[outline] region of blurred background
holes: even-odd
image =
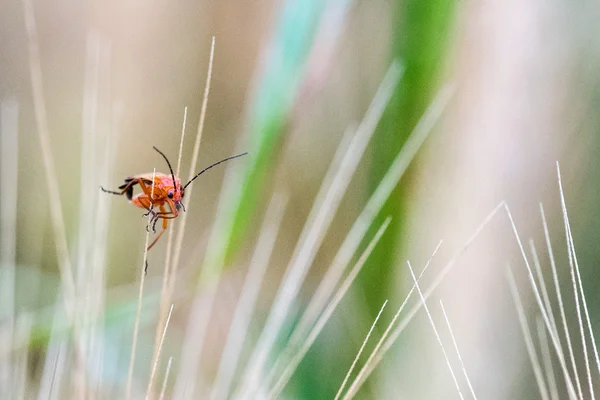
[[[553,276],[538,203],[543,202],[575,349],[569,375],[582,377],[575,398],[589,398],[600,372],[593,370],[592,389],[588,386],[574,300],[555,161],[560,161],[567,208],[592,326],[599,326],[600,309],[598,262],[600,258],[599,163],[600,38],[597,28],[600,6],[595,2],[399,0],[354,1],[342,0],[98,2],[7,0],[0,4],[0,243],[1,280],[0,389],[10,398],[91,398],[159,396],[164,377],[166,398],[334,398],[383,303],[388,301],[345,388],[349,388],[413,285],[406,260],[420,273],[441,239],[443,243],[421,285],[428,287],[497,205],[506,200],[531,261],[528,239],[533,239],[548,285]],[[547,357],[556,374],[556,393],[547,374],[547,393],[537,385],[507,280],[507,265],[513,270],[539,354],[545,345],[535,326],[540,314],[505,208],[498,210],[427,301],[464,396],[470,395],[438,303],[442,299],[475,394],[481,398],[567,398],[568,389],[554,348]],[[134,338],[146,230],[142,212],[118,197],[100,192],[99,186],[116,189],[128,175],[169,170],[152,146],[160,148],[176,166],[185,113],[186,124],[180,176],[186,182],[190,174],[214,36],[215,42],[210,90],[195,172],[222,158],[248,150],[249,156],[218,167],[195,181],[186,205],[184,238],[171,254],[166,234],[148,254],[138,339]],[[426,313],[420,310],[355,394],[357,398],[442,399],[459,395]],[[283,387],[271,391],[307,333],[302,317],[331,269],[342,260],[344,278],[388,217],[392,219],[354,282]],[[377,207],[369,199],[386,180],[389,167],[407,163]],[[173,309],[158,362],[157,346],[171,302]],[[346,171],[341,186],[326,180],[329,169]],[[172,294],[165,300],[164,268],[176,268],[169,276]],[[240,301],[245,287],[257,292],[253,301]],[[129,379],[132,344],[137,340],[135,362]],[[324,312],[322,305],[308,323],[309,329]],[[170,221],[168,230],[180,230],[181,218]],[[413,292],[410,305],[420,305],[419,293]]]

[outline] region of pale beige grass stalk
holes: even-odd
[[[30,0],[23,0],[25,23],[28,41],[29,63],[37,131],[42,151],[42,157],[47,186],[47,193],[58,260],[58,264],[64,291],[67,314],[72,318],[75,299],[75,287],[70,256],[68,249],[58,181],[50,143],[50,135],[45,101],[37,32],[33,6]]]
[[[164,377],[161,390],[159,397],[159,400],[163,400],[165,396],[168,380],[170,374],[172,363],[172,356],[170,356],[168,361],[167,366]]]
[[[132,347],[126,385],[125,398],[130,400],[135,360],[137,343],[142,305],[143,301],[143,295],[146,272],[149,239],[151,220],[154,215],[150,212],[148,216],[147,230],[146,231],[142,266],[141,266],[139,291],[138,296],[137,309],[133,333]],[[151,196],[149,197],[153,198],[154,190],[154,183],[156,172],[156,167],[153,171]]]
[[[79,216],[78,239],[76,244],[77,264],[76,287],[77,293],[86,294],[80,297],[76,305],[76,322],[80,336],[81,350],[83,357],[87,362],[87,372],[77,379],[81,387],[80,392],[85,393],[86,399],[95,400],[98,396],[102,366],[103,348],[102,323],[104,312],[105,275],[107,248],[107,237],[111,198],[107,196],[98,195],[98,182],[106,182],[112,174],[114,162],[113,140],[116,131],[111,121],[110,76],[110,45],[96,34],[90,34],[87,41],[81,141],[80,211]]]
[[[254,311],[255,306],[267,267],[268,267],[288,200],[288,195],[279,195],[276,190],[266,211],[265,216],[248,270],[231,323],[219,366],[216,378],[212,388],[210,398],[214,400],[227,398],[243,346]]]
[[[146,399],[150,399],[153,384],[156,374],[157,368],[159,364],[162,348],[169,324],[173,309],[173,303],[171,306],[166,320],[165,325],[160,341],[159,345],[156,359],[153,363],[153,365],[146,393]]]
[[[530,238],[529,243],[530,251],[533,259],[533,263],[535,270],[538,282],[540,286],[540,290],[545,307],[548,313],[550,324],[555,335],[558,335],[558,332],[553,310],[544,277],[543,276],[541,264],[538,255],[535,245],[534,241]],[[561,350],[562,352],[562,345]],[[560,346],[560,340],[559,343]]]
[[[16,352],[15,367],[15,380],[14,384],[16,389],[16,399],[25,399],[30,397],[27,392],[27,388],[31,387],[28,376],[29,343],[33,321],[31,317],[26,314],[18,319],[15,328],[15,335],[25,344]]]
[[[388,302],[387,298],[378,313],[367,334],[364,340],[347,373],[345,376],[343,381],[339,388],[334,400],[338,400],[340,397],[354,369],[373,331],[384,309]]]
[[[542,400],[549,400],[549,395],[543,373],[541,364],[537,355],[532,335],[528,325],[522,300],[521,300],[515,279],[510,266],[507,270],[507,277],[509,284],[511,294],[514,302],[523,336],[525,340],[526,348],[533,370],[536,381]]]
[[[581,279],[581,276],[574,245],[570,224],[568,216],[565,198],[563,189],[559,163],[556,163],[562,210],[565,222],[568,250],[572,256],[574,263],[577,280],[574,283],[574,287],[575,291],[579,291],[581,296],[581,301],[584,311],[590,339],[592,345],[594,356],[598,371],[600,374],[600,359],[599,357],[589,313]],[[587,355],[588,354],[584,329],[584,324],[581,320],[580,315],[581,313],[579,309],[580,305],[578,301],[577,305],[579,321],[584,351],[589,388],[593,400],[594,394],[591,372]]]
[[[79,329],[75,312],[77,294],[73,274],[73,270],[68,247],[64,220],[57,176],[53,156],[51,150],[47,111],[45,100],[38,38],[34,10],[31,0],[23,0],[24,17],[28,46],[29,64],[34,106],[34,110],[38,136],[40,143],[47,187],[47,194],[59,269],[67,319],[73,326],[73,334],[75,338],[76,376],[81,377],[85,376],[87,360],[82,352]],[[74,382],[77,395],[81,397],[86,396],[81,390],[85,390],[85,385],[80,382]]]
[[[330,302],[320,316],[318,320],[309,333],[304,341],[299,347],[296,354],[288,356],[289,360],[283,371],[273,387],[270,391],[269,397],[274,398],[278,397],[289,381],[298,366],[314,342],[349,289],[369,257],[391,222],[391,217],[388,217],[375,234],[333,297]],[[283,350],[291,351],[290,347]]]
[[[554,285],[558,302],[558,307],[562,323],[562,326],[566,342],[570,360],[573,370],[576,371],[575,357],[567,322],[561,287],[560,286],[556,264],[550,238],[550,235],[544,210],[542,203],[539,203],[540,212],[544,231],[545,240],[551,267]],[[560,354],[564,354],[562,349],[560,340],[552,340],[552,337],[559,337],[557,330],[554,336],[551,332],[550,337],[554,346],[557,346],[556,351]],[[569,379],[567,370],[563,369],[563,374],[566,384]]]
[[[343,399],[349,399],[353,397],[360,388],[361,384],[368,376],[367,374],[372,363],[375,359],[390,333],[393,327],[412,295],[417,286],[413,282],[413,285],[389,324],[378,342],[370,354],[367,360],[355,378]],[[419,275],[418,280],[420,280],[429,267],[433,259],[441,246],[442,241],[440,241],[423,269]]]
[[[0,349],[0,387],[6,388],[6,397],[12,397],[13,364],[12,355],[15,316],[15,270],[16,258],[18,186],[18,128],[19,106],[15,100],[7,99],[0,99],[0,192],[3,196],[0,196],[0,320],[3,321],[0,331],[2,345]]]
[[[470,391],[472,397],[476,400],[477,398],[464,364],[459,348],[448,317],[442,300],[440,300],[440,307],[449,332],[461,367],[464,376]]]
[[[399,81],[401,70],[399,64],[393,63],[388,70],[347,151],[339,166],[332,164],[332,173],[328,173],[319,190],[287,268],[260,336],[244,372],[240,394],[242,398],[252,397],[261,384],[266,361],[304,280],[330,225],[368,143]]]
[[[318,286],[299,322],[297,327],[290,340],[290,347],[297,347],[302,341],[311,327],[319,317],[328,299],[334,291],[335,286],[339,283],[345,269],[367,231],[383,205],[404,174],[412,160],[442,115],[454,93],[455,89],[453,85],[446,85],[438,94],[417,124],[380,183],[355,221]]]
[[[416,288],[420,298],[422,304],[431,326],[436,337],[436,339],[441,349],[448,368],[457,391],[461,400],[465,400],[461,390],[453,368],[447,353],[445,346],[442,341],[435,323],[427,305],[426,300],[421,290],[419,285],[418,280],[409,261],[407,261],[407,265],[414,284]]]
[[[403,304],[367,361],[355,379],[352,385],[344,399],[350,399],[356,394],[362,385],[378,365],[422,306],[422,303],[418,303],[409,310],[407,314],[392,332],[392,328],[397,318],[402,310],[415,287],[413,287],[406,298]],[[488,214],[474,232],[458,250],[437,276],[434,281],[424,293],[424,298],[428,299],[431,295],[443,281],[446,276],[454,267],[460,258],[468,249],[479,235],[484,229],[498,213],[502,208],[505,202],[501,202]]]
[[[167,292],[171,261],[173,234],[173,226],[168,233],[165,261],[163,272],[161,291],[161,301],[159,307],[159,314],[156,329],[155,338],[155,342],[153,350],[152,365],[156,364],[158,357],[160,341],[159,331],[163,325],[163,321],[165,309],[166,300],[171,301],[171,297]],[[178,158],[175,175],[178,177],[180,176],[180,171],[185,134],[187,119],[187,105],[184,109],[184,113],[182,125]],[[154,381],[154,375],[151,373],[149,384],[148,393],[152,392]]]
[[[568,391],[571,398],[576,398],[578,397],[569,374],[564,355],[560,350],[559,338],[552,332],[552,328],[549,319],[548,314],[544,306],[528,259],[526,254],[512,215],[508,206],[504,203],[504,208],[508,217],[519,248],[527,270],[529,280],[535,296],[538,306],[556,352],[565,378]],[[577,369],[575,368],[575,372],[576,382],[579,378],[577,376]],[[579,398],[583,398],[583,394],[581,392]]]
[[[536,322],[537,331],[541,349],[542,360],[542,364],[544,368],[546,379],[549,389],[549,393],[551,400],[559,400],[558,389],[556,381],[548,338],[542,318],[538,315]]]
[[[281,353],[267,377],[267,381],[270,381],[280,367],[286,363],[285,359],[298,350],[309,333],[311,327],[318,321],[327,301],[331,296],[343,273],[371,224],[391,192],[397,185],[413,158],[444,110],[454,92],[454,88],[448,84],[439,94],[422,117],[388,171],[356,220],[319,284],[306,309],[293,332],[285,350]],[[385,103],[376,100],[377,94],[371,104],[381,104],[377,107],[371,106],[375,114]],[[379,91],[389,86],[382,84]],[[371,126],[372,123],[364,124],[360,126]],[[368,110],[367,115],[371,114]]]
[[[59,298],[54,307],[54,315],[49,342],[46,348],[46,354],[44,362],[44,367],[39,387],[37,398],[39,400],[52,400],[60,398],[61,390],[63,383],[62,377],[67,376],[66,372],[68,361],[67,356],[69,351],[68,348],[68,340],[63,334],[60,320],[64,313],[62,303],[62,299]]]
[[[173,252],[171,251],[172,235],[172,229],[169,233],[164,271],[163,276],[163,283],[159,319],[156,330],[156,341],[165,321],[166,306],[170,303],[172,298],[178,271],[181,252],[187,219],[187,212],[185,212],[178,218],[179,222]],[[215,49],[215,38],[213,35],[212,39],[205,86],[194,146],[192,158],[190,165],[189,174],[190,180],[197,172],[197,165],[206,116],[211,84]],[[185,130],[185,121],[181,136],[178,166],[179,171]],[[193,184],[186,189],[186,198],[188,201],[188,208],[192,209],[189,201],[193,191]],[[157,343],[155,342],[154,358],[156,357],[157,351]]]

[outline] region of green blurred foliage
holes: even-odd
[[[394,5],[396,10],[392,25],[393,38],[391,50],[392,57],[401,60],[405,67],[405,73],[382,119],[373,141],[367,192],[372,193],[380,182],[412,131],[441,86],[450,48],[456,2],[449,0],[438,0],[427,2],[411,0],[399,0]],[[370,312],[375,315],[388,294],[382,287],[393,290],[390,284],[395,273],[398,257],[401,251],[399,240],[406,216],[406,199],[410,192],[410,179],[410,171],[393,192],[373,225],[367,238],[371,237],[386,217],[392,216],[392,223],[371,258],[362,275],[361,282],[365,291],[372,294],[369,298]]]

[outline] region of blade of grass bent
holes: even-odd
[[[391,56],[404,61],[406,68],[405,78],[397,88],[374,138],[368,177],[368,195],[373,194],[398,153],[406,144],[407,140],[425,111],[434,99],[443,82],[447,58],[452,54],[452,44],[454,13],[458,3],[451,0],[432,0],[428,1],[410,0],[396,0],[391,3],[393,9],[390,26],[392,38],[390,45]],[[401,185],[394,188],[375,220],[375,227],[387,216],[393,216],[392,225],[381,246],[370,261],[375,266],[362,276],[360,284],[365,288],[385,284],[397,261],[398,252],[402,247],[400,241],[407,210],[407,187]],[[370,296],[369,307],[373,314],[384,297],[385,289]]]
[[[141,312],[142,308],[145,277],[146,276],[145,269],[147,261],[150,228],[146,230],[142,267],[141,265],[141,275],[139,290],[136,315],[133,333],[132,347],[126,385],[125,398],[128,400],[131,398],[131,393],[133,374],[135,363],[137,342],[139,330]],[[155,167],[153,170],[151,194],[150,198],[154,197],[154,186],[156,171]],[[148,213],[148,226],[150,226],[153,215],[152,213]]]
[[[467,372],[457,343],[454,334],[442,300],[440,300],[440,307],[442,311],[443,315],[455,349],[461,368],[469,389],[470,393],[474,400],[478,399],[477,398],[471,383],[469,376]]]
[[[267,320],[246,369],[242,392],[250,396],[258,385],[265,363],[288,314],[288,310],[294,301],[334,216],[375,128],[399,79],[400,71],[398,64],[392,64],[388,70],[368,110],[335,174],[328,174],[321,187],[305,224],[290,262],[283,278]]]
[[[384,309],[388,302],[386,299],[385,301],[376,317],[363,342],[357,354],[352,363],[350,368],[345,376],[343,381],[334,399],[334,400],[338,400],[342,393],[355,366],[367,343],[370,336]]]
[[[338,283],[347,265],[376,216],[390,194],[398,184],[404,173],[447,106],[455,91],[453,85],[446,85],[438,94],[415,128],[405,145],[399,153],[377,189],[369,199],[363,210],[352,226],[347,236],[319,284],[296,328],[290,340],[290,346],[297,346],[303,339],[310,328],[318,318],[327,300]]]
[[[222,353],[216,379],[211,392],[210,399],[227,399],[235,371],[248,330],[265,273],[269,263],[287,203],[289,197],[275,192],[267,209],[255,250],[249,265],[248,270],[230,326],[225,346]]]
[[[517,313],[520,325],[525,342],[527,351],[534,373],[536,381],[542,400],[548,400],[549,396],[541,366],[535,347],[525,313],[524,307],[521,299],[513,273],[509,267],[507,270],[507,278]]]
[[[412,295],[416,288],[414,282],[397,311],[378,342],[365,363],[357,375],[346,393],[344,399],[352,398],[359,389],[362,383],[364,375],[378,353],[380,348],[385,342],[393,327]],[[442,243],[441,240],[417,278],[420,281],[422,277],[429,267],[433,259],[437,253]]]
[[[390,323],[389,328],[390,332],[386,332],[369,358],[357,376],[354,382],[349,390],[350,398],[357,393],[361,386],[375,369],[411,321],[423,305],[418,302],[407,314],[393,331],[390,330],[395,323],[397,317]],[[467,239],[463,245],[443,268],[434,281],[424,293],[425,300],[429,298],[456,264],[460,258],[467,250],[483,230],[491,221],[503,206],[505,202],[501,202],[487,215],[471,236]],[[410,295],[414,289],[414,284],[413,286],[397,315],[399,315]]]
[[[562,293],[560,286],[556,264],[550,238],[550,234],[543,206],[540,202],[539,204],[540,212],[542,221],[546,245],[551,266],[552,273],[555,291],[558,302],[558,307],[560,314],[563,330],[565,337],[570,362],[574,371],[576,371],[575,357],[570,333],[568,327]],[[564,352],[561,346],[560,339],[556,343],[558,347],[554,349],[564,358],[565,357]],[[559,337],[558,331],[554,337]],[[567,374],[564,370],[563,373]]]
[[[362,269],[377,244],[390,224],[391,218],[386,219],[369,243],[330,302],[325,309],[305,340],[299,347],[296,354],[290,354],[291,351],[297,349],[288,347],[282,351],[282,355],[278,358],[265,382],[269,383],[278,371],[278,366],[287,362],[279,378],[272,388],[269,393],[269,398],[276,398],[285,387],[308,351],[317,338],[328,321]]]
[[[445,346],[442,341],[435,323],[427,305],[425,298],[418,282],[418,280],[409,261],[407,261],[408,268],[412,279],[416,288],[431,326],[436,337],[436,339],[441,349],[443,354],[450,373],[454,382],[457,391],[461,400],[465,400],[461,390],[453,368],[448,356],[446,350]]]
[[[23,0],[25,23],[28,41],[29,63],[33,95],[35,116],[38,136],[42,150],[42,157],[46,178],[48,199],[60,273],[64,287],[67,312],[72,316],[73,307],[75,298],[75,287],[72,268],[66,237],[66,232],[61,204],[57,177],[54,160],[51,152],[50,139],[46,106],[44,96],[42,73],[36,24],[33,6],[30,0]]]
[[[564,374],[567,387],[569,394],[572,398],[577,398],[576,392],[568,372],[565,359],[563,354],[559,352],[560,346],[558,343],[559,339],[553,332],[548,316],[543,304],[529,261],[527,257],[515,223],[507,203],[504,203],[504,208],[508,217],[516,240],[526,267],[529,279],[534,295],[552,342],[555,348],[562,369]],[[579,394],[580,394],[579,398],[584,398],[579,384],[577,388]],[[575,377],[576,383],[579,379],[575,367]]]
[[[17,231],[18,158],[18,127],[19,105],[14,99],[0,99],[0,194],[0,244],[0,320],[2,324],[3,345],[8,349],[12,348],[14,329],[15,305],[15,274]],[[0,358],[0,387],[6,388],[6,397],[12,397],[11,389],[12,375],[12,360],[11,351],[2,351]]]
[[[554,400],[559,400],[558,390],[553,366],[552,365],[552,359],[548,339],[543,321],[539,315],[536,319],[536,325],[541,349],[542,359],[542,363],[546,376],[546,381],[548,382],[550,399]]]
[[[580,294],[590,338],[592,344],[595,360],[600,374],[600,362],[588,310],[587,303],[583,289],[579,267],[573,241],[572,233],[568,216],[562,183],[559,164],[557,160],[557,172],[560,191],[562,211],[564,218],[567,240],[568,250],[573,259],[576,278],[573,276],[574,291]],[[579,323],[581,335],[586,366],[586,370],[590,392],[590,396],[594,399],[593,383],[589,364],[587,347],[584,330],[584,324],[581,318],[580,304],[577,301],[576,305],[578,313]]]

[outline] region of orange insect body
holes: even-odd
[[[171,165],[166,156],[159,150],[155,147],[153,147],[166,161],[169,167],[170,174],[157,173],[149,173],[136,175],[126,178],[118,191],[107,190],[101,187],[104,192],[117,195],[121,195],[125,194],[129,201],[137,207],[148,210],[144,216],[151,215],[150,222],[154,233],[156,224],[162,218],[162,230],[152,243],[148,246],[147,250],[150,250],[159,239],[167,228],[168,220],[177,218],[180,209],[186,210],[182,202],[184,195],[185,188],[193,182],[198,177],[209,169],[221,163],[248,154],[242,153],[219,161],[205,168],[182,186],[179,178],[174,175]],[[132,194],[136,184],[140,186],[141,192],[135,195]]]
[[[149,210],[152,206],[157,207],[165,207],[165,203],[169,207],[169,211],[176,217],[181,206],[183,195],[180,179],[175,176],[175,182],[170,175],[160,173],[147,173],[133,176],[125,179],[125,184],[118,188],[123,189],[131,182],[137,181],[140,184],[142,192],[134,196],[132,194],[134,183],[130,185],[126,194],[131,203],[137,207]],[[152,178],[154,174],[154,188],[152,188]]]

